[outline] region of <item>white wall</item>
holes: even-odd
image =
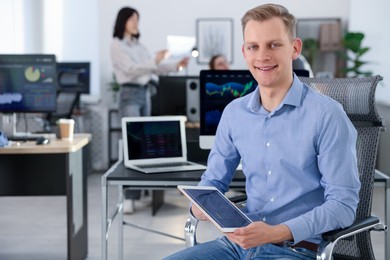
[[[2,39],[0,42],[0,53],[5,54],[18,53],[23,50],[24,46],[24,38],[23,29],[25,26],[25,15],[23,11],[23,0],[16,0],[12,1],[0,0],[0,35],[2,35]],[[39,6],[39,4],[36,5]]]
[[[91,82],[91,93],[96,99],[101,96],[100,89],[99,74],[100,76],[100,68],[99,41],[101,33],[98,25],[99,23],[98,0],[62,0],[64,8],[63,13],[64,20],[63,21],[63,52],[61,57],[61,61],[91,61],[91,73],[92,77]]]
[[[375,3],[369,4],[363,0],[353,0],[353,4],[351,5],[349,29],[351,31],[360,31],[365,33],[365,38],[363,41],[363,46],[372,48],[364,56],[364,60],[371,62],[364,68],[373,71],[374,75],[378,74],[384,77],[383,81],[378,85],[376,95],[376,100],[385,105],[390,106],[390,53],[389,49],[390,43],[390,34],[387,25],[389,24],[390,18],[388,12],[390,9],[390,1],[386,0],[375,0]]]

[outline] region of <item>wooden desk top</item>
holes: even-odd
[[[50,143],[45,145],[37,145],[34,141],[20,142],[12,141],[8,146],[0,148],[0,154],[36,154],[59,153],[68,153],[77,151],[89,143],[91,139],[91,134],[87,134],[81,133],[83,134],[75,134],[72,141],[67,140],[63,140],[55,138],[50,140]]]

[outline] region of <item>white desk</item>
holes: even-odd
[[[91,134],[76,134],[73,141],[68,141],[57,139],[53,139],[48,145],[36,145],[34,141],[16,143],[18,142],[14,142],[9,146],[0,148],[0,196],[23,196],[46,195],[65,195],[67,199],[67,259],[76,260],[85,259],[88,253],[87,192],[87,177],[89,158],[87,146],[91,138]]]

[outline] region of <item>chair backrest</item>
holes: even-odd
[[[55,121],[59,119],[60,118],[71,118],[75,109],[76,109],[79,103],[80,96],[80,92],[75,91],[73,92],[67,91],[63,91],[59,90],[57,94],[57,108],[56,112],[47,114],[46,120],[47,119],[50,123],[51,125],[55,125]]]
[[[297,59],[293,60],[293,69],[296,75],[304,77],[313,77],[313,75],[314,75],[310,64],[302,54],[300,55],[299,55]],[[301,74],[298,74],[299,73]],[[305,73],[307,74],[304,74]]]
[[[71,118],[72,115],[74,111],[77,107],[79,102],[80,94],[79,92],[59,92],[57,96],[57,108],[56,115],[60,115],[66,118]]]
[[[375,173],[375,168],[380,134],[384,129],[383,123],[377,111],[375,100],[375,92],[377,84],[383,78],[379,76],[360,78],[336,78],[332,79],[324,78],[300,78],[301,81],[307,84],[314,89],[332,98],[341,103],[348,116],[358,131],[357,150],[358,169],[362,186],[359,195],[360,201],[357,209],[356,220],[363,219],[371,215],[373,192]],[[358,234],[350,238],[346,239],[340,241],[335,248],[334,255],[334,259],[375,259],[372,248],[369,231]]]

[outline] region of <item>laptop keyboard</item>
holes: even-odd
[[[136,165],[137,167],[142,168],[156,168],[167,167],[171,167],[182,166],[191,165],[190,163],[186,162],[174,162],[170,163],[165,163],[147,164],[142,164]]]

